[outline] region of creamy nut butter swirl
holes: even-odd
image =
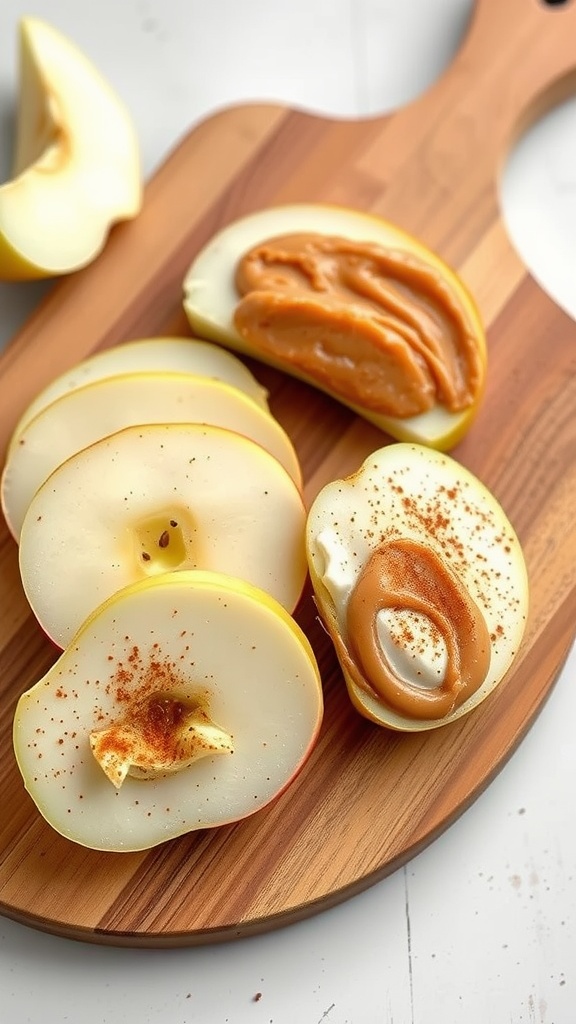
[[[353,405],[404,419],[426,412],[439,403],[451,412],[461,412],[476,403],[482,387],[484,373],[476,328],[447,277],[437,267],[408,251],[314,233],[294,233],[265,240],[246,253],[237,264],[235,283],[241,298],[234,312],[234,324],[240,335],[264,355],[278,360]]]
[[[399,539],[379,546],[366,564],[349,598],[347,613],[347,627],[351,655],[350,664],[359,684],[370,688],[390,705],[409,717],[436,718],[448,714],[476,691],[485,679],[490,663],[490,639],[483,615],[459,579],[431,549],[415,541]],[[394,654],[403,652],[403,659],[395,664]],[[429,685],[435,674],[439,677],[438,685]],[[378,621],[388,612],[383,624]]]

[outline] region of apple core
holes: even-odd
[[[176,570],[186,562],[188,555],[186,542],[183,535],[193,536],[195,532],[190,514],[181,509],[164,512],[146,519],[136,525],[134,531],[134,538],[137,561],[147,576],[159,573]],[[183,521],[186,521],[186,528],[183,530]]]
[[[212,721],[203,701],[158,691],[132,703],[123,718],[105,729],[93,731],[90,735],[90,744],[93,755],[112,784],[119,789],[128,774],[134,778],[151,779],[188,767],[200,758],[220,753],[233,753],[232,737]]]

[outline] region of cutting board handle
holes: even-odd
[[[529,125],[552,107],[576,92],[576,3],[572,0],[561,3],[548,3],[544,0],[476,0],[468,32],[447,76],[458,82],[470,105],[476,108],[477,115],[491,116],[491,131],[485,145],[496,153],[508,148]],[[467,83],[471,78],[476,86],[468,90]]]
[[[543,0],[476,0],[467,33],[451,64],[427,91],[403,108],[380,119],[379,137],[357,158],[358,176],[368,182],[386,180],[385,192],[380,191],[376,211],[418,237],[460,269],[495,224],[500,223],[500,176],[511,149],[523,132],[543,114],[576,91],[576,0],[552,6]],[[502,238],[497,253],[488,245],[481,281],[475,271],[470,282],[481,296],[491,288],[489,280],[495,260],[502,260],[512,267],[515,257]]]

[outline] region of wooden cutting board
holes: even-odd
[[[379,213],[419,237],[457,268],[475,295],[489,332],[489,383],[483,409],[470,434],[452,453],[491,486],[512,520],[524,546],[531,579],[531,614],[524,647],[507,681],[471,716],[423,736],[392,734],[361,719],[349,704],[331,645],[317,623],[309,590],[296,613],[317,653],[326,692],[326,718],[315,752],[292,787],[268,809],[237,825],[187,836],[146,853],[104,854],[82,849],[57,836],[40,818],[23,788],[11,748],[11,723],[16,697],[45,671],[56,655],[28,611],[19,582],[16,547],[3,527],[0,537],[0,684],[2,703],[0,745],[0,912],[50,932],[91,941],[135,945],[183,945],[241,936],[279,926],[337,903],[386,875],[428,844],[471,804],[514,750],[547,697],[571,644],[576,622],[576,326],[536,285],[507,238],[498,206],[498,176],[509,146],[528,122],[576,87],[576,4],[549,6],[536,0],[478,0],[468,37],[448,72],[422,98],[392,116],[359,121],[326,120],[276,105],[238,106],[211,117],[186,136],[147,186],[144,210],[136,221],[115,230],[102,257],[86,270],[59,283],[5,352],[0,363],[0,434],[3,447],[26,402],[52,377],[92,351],[129,339],[160,334],[190,334],[181,307],[181,281],[195,253],[222,225],[254,209],[291,201],[328,201]],[[308,502],[328,479],[353,471],[368,453],[389,439],[324,396],[265,367],[250,366],[271,391],[273,411],[290,432],[302,460]]]

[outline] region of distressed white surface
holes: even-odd
[[[495,781],[457,823],[409,865],[342,906],[270,935],[221,946],[168,951],[136,951],[88,946],[45,935],[0,918],[0,1024],[81,1021],[85,1024],[228,1024],[576,1024],[576,742],[576,656],[573,652],[548,702],[526,739]],[[148,174],[191,125],[219,106],[247,99],[274,99],[337,116],[375,114],[417,95],[438,74],[456,48],[469,16],[472,0],[354,0],[104,0],[87,6],[70,0],[37,0],[33,10],[67,32],[93,57],[131,107],[140,135]],[[502,186],[506,220],[519,248],[543,285],[576,317],[576,102],[556,110],[523,140],[507,167]],[[4,0],[0,8],[0,178],[8,175],[15,82],[15,23],[29,8],[18,0]],[[0,342],[7,342],[47,286],[0,285]]]

